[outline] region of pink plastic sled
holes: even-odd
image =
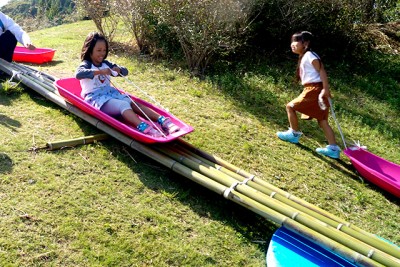
[[[359,174],[372,183],[400,198],[400,165],[395,164],[380,157],[364,149],[357,147],[353,146],[344,150],[344,154],[349,158],[352,164],[356,169],[359,173]]]
[[[336,117],[332,102],[332,101],[329,97],[331,112],[339,131],[345,148],[344,153],[350,160],[352,164],[358,172],[359,174],[372,183],[392,194],[395,196],[400,198],[400,166],[384,159],[366,150],[359,146],[355,146],[347,147],[345,139],[339,123]]]
[[[58,89],[60,95],[66,99],[66,100],[90,115],[106,123],[126,135],[140,142],[147,143],[160,143],[169,142],[177,138],[187,134],[193,131],[193,128],[164,110],[147,102],[132,95],[128,94],[131,99],[152,109],[162,115],[170,118],[173,123],[180,127],[180,130],[174,133],[164,136],[158,137],[154,137],[141,133],[136,129],[115,118],[110,116],[95,108],[83,100],[81,96],[81,88],[79,80],[71,78],[55,80],[55,85]],[[142,122],[146,120],[141,117]]]
[[[37,48],[33,50],[30,50],[26,48],[21,46],[17,46],[14,51],[13,57],[12,60],[18,62],[41,64],[52,61],[53,58],[56,50],[48,48]]]

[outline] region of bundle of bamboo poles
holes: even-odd
[[[253,175],[217,157],[198,149],[181,139],[175,142],[150,146],[140,143],[117,131],[100,121],[88,115],[67,102],[59,95],[52,82],[57,78],[34,70],[26,66],[14,63],[9,63],[0,59],[0,69],[13,77],[43,96],[93,125],[109,135],[185,177],[264,217],[297,233],[325,248],[331,250],[355,264],[361,266],[400,266],[400,248],[337,217],[280,189]]]

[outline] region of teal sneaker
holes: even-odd
[[[148,135],[154,137],[158,138],[163,136],[161,132],[160,131],[156,129],[152,126],[144,122],[141,122],[137,127],[138,131]]]
[[[302,134],[303,133],[298,132],[294,132],[290,127],[289,130],[282,132],[277,132],[277,134],[278,138],[284,141],[285,141],[296,144],[299,143],[299,140]]]
[[[331,158],[338,159],[340,158],[340,152],[341,152],[340,148],[336,145],[329,145],[324,148],[318,148],[317,147],[316,152],[325,156],[327,156]]]
[[[160,116],[157,121],[161,126],[163,130],[170,134],[176,132],[180,130],[180,128],[172,122],[170,118],[168,117]]]

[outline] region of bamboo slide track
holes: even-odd
[[[139,142],[121,133],[99,120],[85,113],[65,100],[58,92],[53,83],[57,78],[24,65],[15,63],[9,63],[0,58],[0,70],[11,76],[13,80],[17,80],[49,100],[91,124],[108,135],[118,140],[131,148],[156,161],[160,164],[233,202],[246,208],[275,223],[301,235],[327,249],[335,252],[358,266],[400,266],[400,248],[383,240],[375,235],[365,231],[326,211],[278,188],[214,155],[208,153],[197,148],[180,138],[170,143],[147,145]]]

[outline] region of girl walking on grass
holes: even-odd
[[[302,113],[304,117],[315,118],[322,129],[328,142],[327,146],[323,148],[317,148],[316,151],[321,154],[336,159],[340,157],[340,149],[337,144],[334,133],[328,122],[329,108],[329,103],[328,99],[331,95],[329,87],[327,74],[319,56],[311,50],[312,33],[305,31],[293,34],[291,41],[291,48],[292,52],[299,55],[298,65],[296,73],[298,79],[304,87],[303,92],[296,98],[291,101],[286,105],[286,109],[290,126],[289,130],[282,132],[277,132],[277,136],[282,140],[292,143],[298,143],[302,134],[299,129],[297,112]]]
[[[153,110],[133,101],[130,97],[119,92],[115,87],[111,86],[110,77],[121,75],[125,76],[129,73],[126,68],[115,64],[106,60],[109,50],[108,42],[102,34],[95,32],[91,32],[85,39],[81,54],[81,63],[76,72],[76,78],[79,79],[82,89],[82,98],[96,108],[111,116],[121,116],[131,125],[137,128],[137,130],[153,137],[161,137],[162,133],[157,129],[148,123],[141,121],[137,115],[144,113],[153,121],[157,122],[166,133],[172,133],[179,130],[179,127],[172,123],[170,119],[160,115]]]

